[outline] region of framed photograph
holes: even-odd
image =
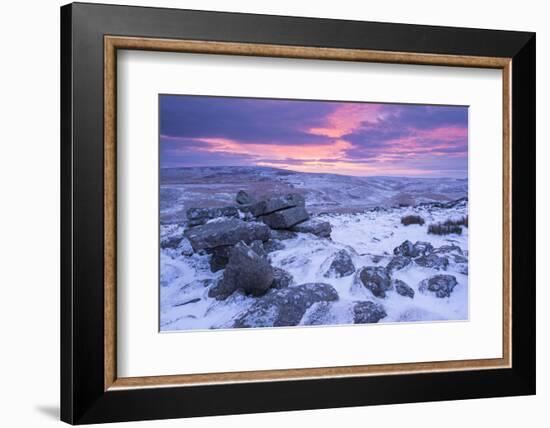
[[[61,8],[61,153],[62,159],[61,420],[76,424],[535,394],[535,37],[533,33],[75,3]]]

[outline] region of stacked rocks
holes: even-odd
[[[239,216],[239,212],[237,208],[233,206],[226,206],[228,207],[205,208],[191,208],[187,210],[188,226],[195,226],[205,224],[209,220],[216,218],[223,217],[232,217],[236,218]]]
[[[267,225],[273,230],[278,231],[282,231],[306,233],[310,233],[320,237],[329,238],[331,231],[330,223],[311,219],[305,207],[305,200],[302,195],[295,193],[265,199],[257,201],[252,198],[242,190],[238,192],[236,199],[239,208],[252,214],[256,220],[261,221]]]
[[[296,232],[309,233],[329,239],[331,230],[329,222],[312,221],[305,207],[305,201],[302,195],[295,193],[258,200],[254,199],[243,190],[239,190],[235,199],[237,205],[211,208],[188,208],[187,213],[187,227],[184,234],[194,252],[204,252],[210,255],[210,267],[213,272],[224,270],[221,280],[209,289],[209,296],[223,301],[237,291],[256,297],[265,295],[268,291],[285,289],[293,283],[293,277],[283,269],[272,267],[268,259],[268,253],[285,248],[281,241],[297,237]]]
[[[239,241],[249,245],[256,241],[254,251],[261,253],[274,251],[284,248],[280,241],[296,237],[296,232],[305,233],[310,233],[323,238],[330,238],[331,228],[329,223],[311,219],[305,207],[305,201],[303,196],[296,193],[259,200],[255,200],[242,189],[236,195],[236,206],[231,206],[208,208],[188,208],[187,213],[187,228],[185,235],[195,252],[203,250],[212,255],[210,263],[212,271],[222,270],[228,263],[231,250]]]

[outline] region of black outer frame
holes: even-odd
[[[61,421],[77,424],[356,406],[535,394],[535,61],[535,33],[365,22],[107,5],[75,3],[61,7]],[[422,53],[503,57],[512,58],[512,323],[512,369],[503,369],[330,379],[300,380],[239,384],[104,391],[103,192],[103,35],[110,35],[345,48]]]

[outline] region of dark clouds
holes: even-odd
[[[338,171],[345,174],[362,175],[386,175],[467,176],[467,137],[468,111],[466,107],[331,102],[162,95],[160,101],[161,167],[221,165],[268,165],[311,172]]]

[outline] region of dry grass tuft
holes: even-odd
[[[416,215],[408,215],[401,218],[401,223],[406,226],[413,224],[423,225],[425,224],[425,220],[420,216]]]
[[[431,234],[441,235],[452,234],[461,234],[462,232],[462,227],[457,225],[448,225],[444,223],[437,223],[435,224],[430,224],[428,227],[428,233]]]
[[[447,226],[463,226],[468,227],[468,217],[467,215],[457,219],[447,219],[443,224]]]

